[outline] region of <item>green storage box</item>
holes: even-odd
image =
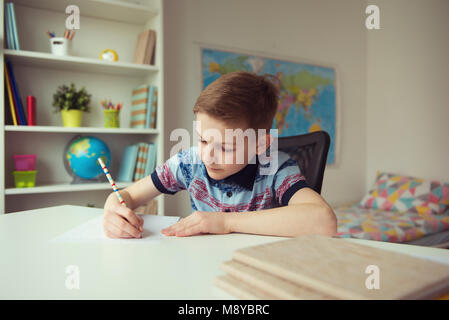
[[[15,183],[15,187],[18,188],[34,187],[35,186],[36,176],[36,170],[32,171],[13,171],[14,179]]]

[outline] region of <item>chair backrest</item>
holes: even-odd
[[[301,172],[306,178],[308,185],[315,191],[320,194],[322,185],[330,142],[330,137],[328,133],[324,131],[317,131],[311,133],[288,137],[282,137],[278,138],[278,149],[289,154],[292,158],[296,160]]]

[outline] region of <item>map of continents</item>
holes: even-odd
[[[291,136],[322,130],[326,131],[331,136],[331,143],[328,155],[327,164],[331,164],[335,162],[336,99],[335,86],[335,70],[331,68],[254,56],[211,49],[202,48],[202,65],[203,89],[223,74],[241,70],[253,72],[257,74],[269,74],[274,75],[279,79],[280,91],[278,110],[271,128],[278,129],[278,137]]]

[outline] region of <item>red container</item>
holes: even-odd
[[[27,103],[28,121],[28,125],[31,126],[35,126],[36,124],[36,98],[33,96],[27,96]]]
[[[36,154],[30,154],[28,155],[14,155],[15,170],[18,171],[35,171]]]

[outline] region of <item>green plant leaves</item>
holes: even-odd
[[[73,83],[71,83],[70,87],[66,85],[62,85],[58,87],[57,92],[53,96],[53,105],[55,109],[54,113],[59,112],[62,110],[79,110],[83,111],[88,112],[90,111],[90,107],[91,95],[87,91],[84,86],[78,91]]]

